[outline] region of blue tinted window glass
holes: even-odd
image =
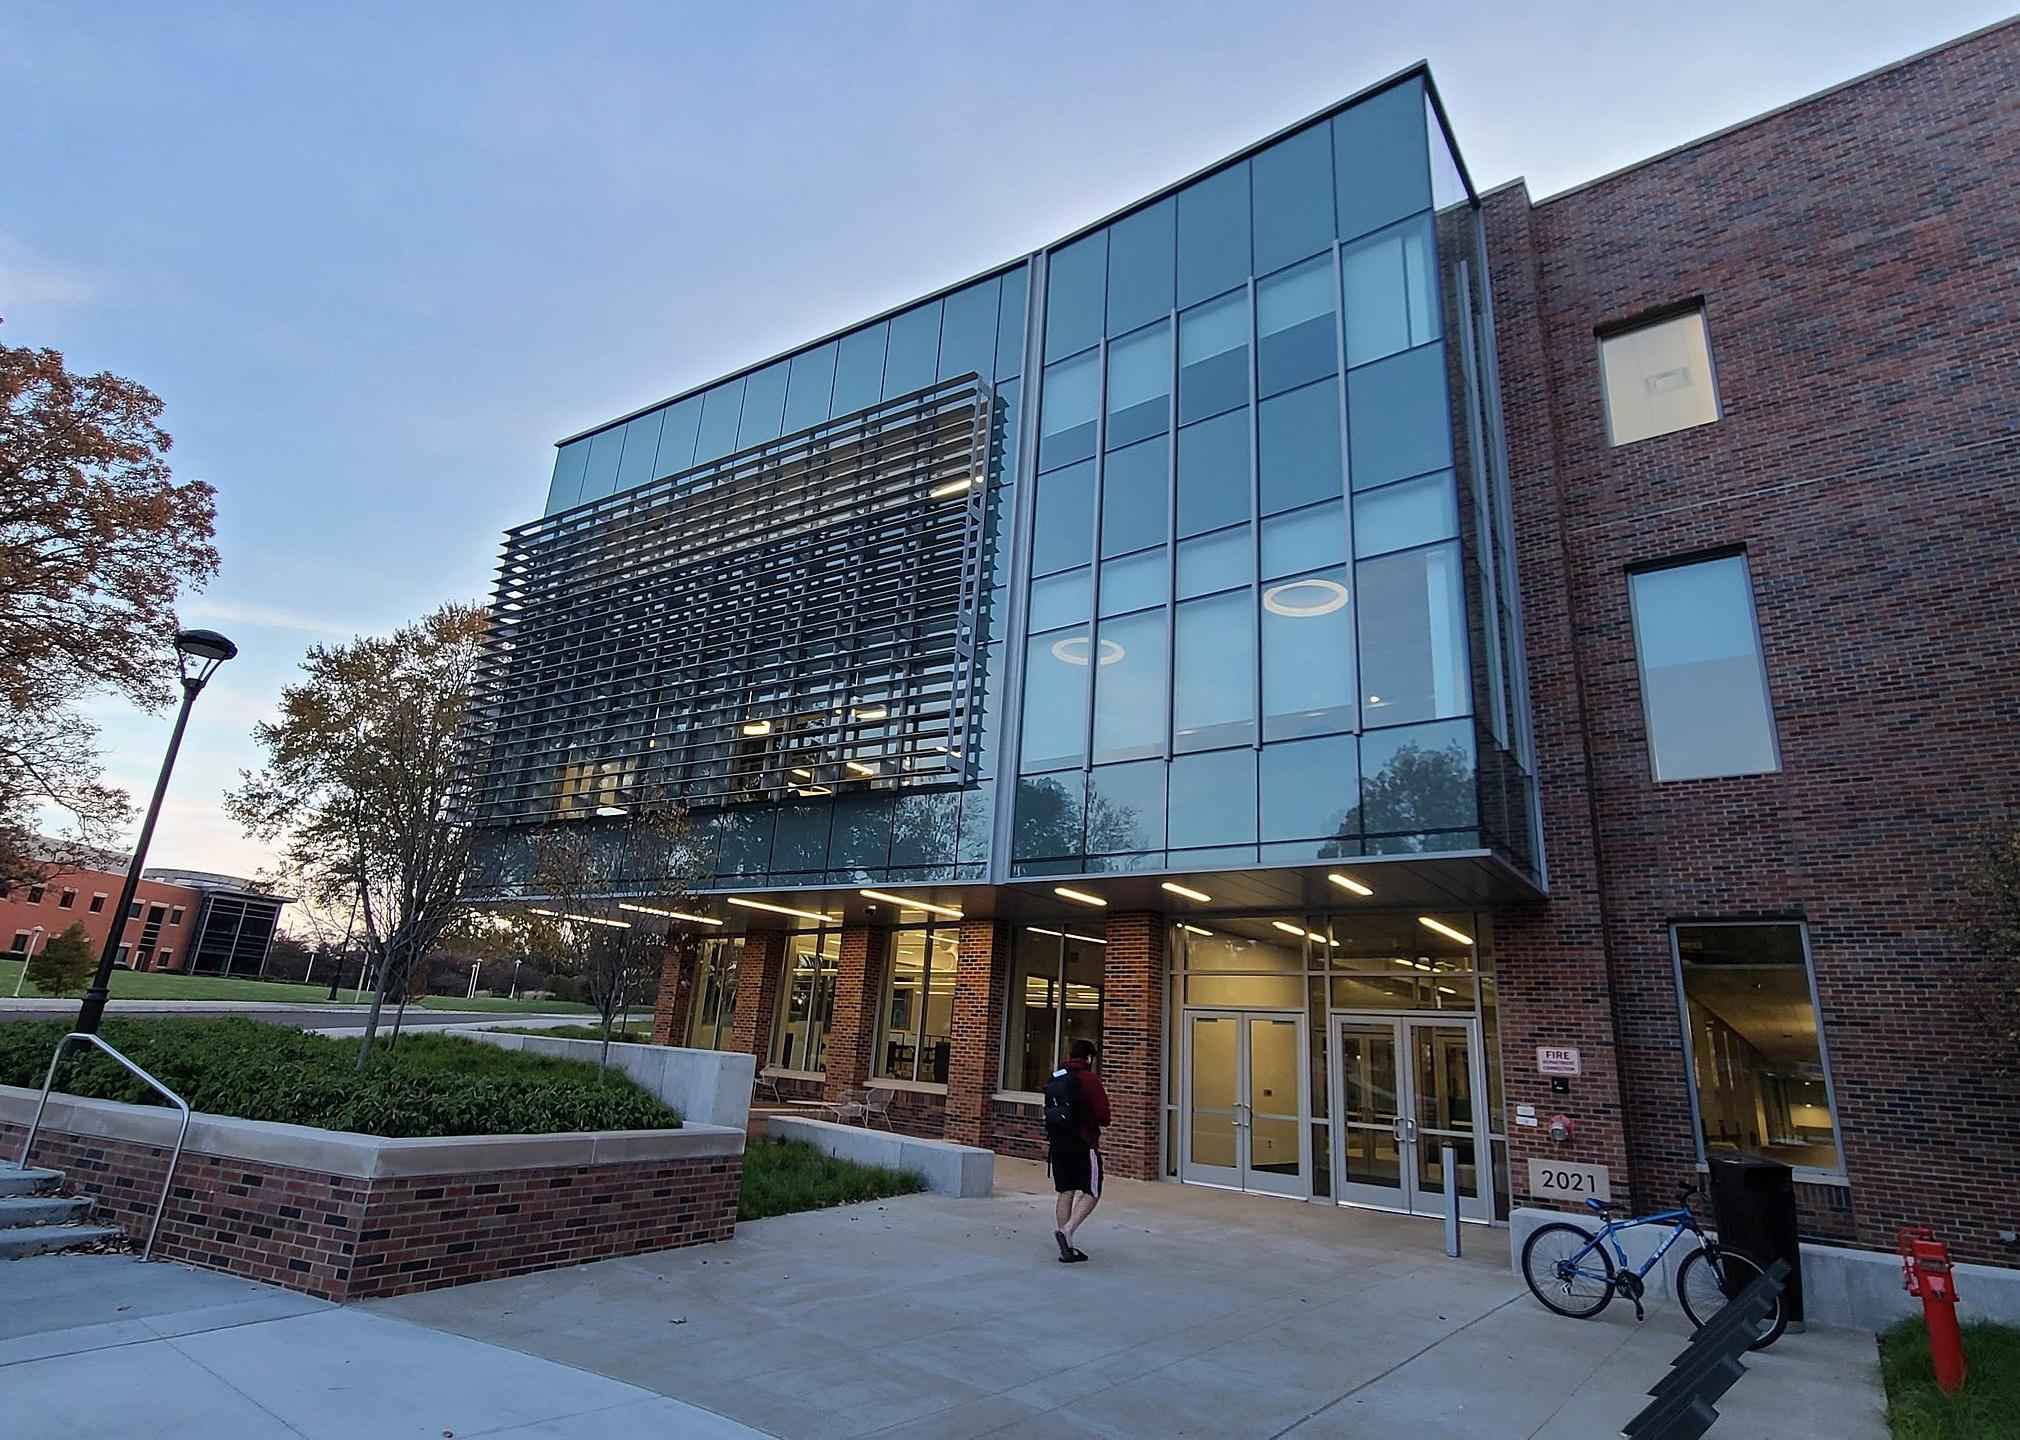
[[[986,864],[992,850],[995,787],[980,787],[962,791],[957,842],[957,862],[965,864]]]
[[[692,395],[667,408],[661,433],[655,466],[656,478],[670,476],[692,467],[703,401],[700,395]]]
[[[1765,773],[1779,769],[1775,732],[1745,557],[1734,555],[1703,562],[1631,574],[1630,591],[1653,771],[1658,781]]]
[[[768,870],[775,811],[769,806],[752,805],[734,808],[723,812],[720,818],[721,837],[718,858],[718,872],[728,875],[762,874]]]
[[[1348,378],[1350,472],[1355,489],[1371,488],[1393,480],[1448,467],[1452,463],[1451,426],[1443,345],[1430,345],[1350,371]]]
[[[1013,835],[1013,859],[1029,859],[1082,854],[1084,827],[1084,777],[1078,770],[1066,774],[1028,777],[1017,782]]]
[[[1019,375],[1022,371],[1023,349],[1027,320],[1028,264],[1005,274],[1002,279],[998,316],[996,372],[999,380]]]
[[[1177,515],[1179,536],[1189,536],[1249,519],[1251,510],[1250,424],[1246,409],[1231,412],[1180,430],[1177,469]]]
[[[1165,766],[1161,759],[1097,767],[1088,774],[1086,852],[1094,854],[1162,849],[1165,819]]]
[[[838,355],[830,413],[833,418],[851,414],[874,406],[881,398],[888,325],[878,324],[842,337],[838,343]]]
[[[937,300],[901,313],[889,322],[889,338],[882,394],[889,400],[933,385],[937,372],[942,306]]]
[[[1046,368],[1041,398],[1039,470],[1048,470],[1092,456],[1095,452],[1099,397],[1099,354],[1092,352]]]
[[[745,380],[740,377],[735,380],[713,387],[704,394],[695,457],[697,465],[727,456],[735,449]]]
[[[656,410],[632,420],[625,425],[623,448],[615,489],[621,491],[655,480],[654,464],[664,417],[664,410]]]
[[[818,425],[829,419],[836,367],[837,345],[832,341],[791,358],[782,433],[792,433]]]
[[[1477,825],[1478,813],[1474,782],[1474,745],[1471,721],[1463,720],[1366,733],[1361,740],[1362,809],[1364,830],[1369,834],[1412,833]]]
[[[546,511],[551,514],[579,503],[590,450],[589,440],[578,440],[558,448]]]
[[[1096,344],[1103,332],[1104,290],[1108,234],[1105,229],[1051,253],[1049,260],[1045,320],[1045,360],[1049,362]]]
[[[1184,313],[1180,318],[1179,361],[1179,419],[1182,424],[1245,404],[1249,397],[1249,318],[1246,292],[1242,290]]]
[[[833,816],[830,835],[829,869],[854,871],[883,869],[888,863],[892,826],[891,797],[888,793],[842,795],[833,802]]]
[[[1357,555],[1364,558],[1455,537],[1458,532],[1457,497],[1453,474],[1447,471],[1357,494],[1354,500],[1354,541]]]
[[[1264,746],[1260,756],[1258,782],[1261,818],[1261,838],[1266,841],[1337,838],[1354,841],[1360,833],[1359,806],[1358,745],[1351,735]],[[1342,855],[1358,854],[1358,846],[1341,850]]]
[[[1168,489],[1168,443],[1161,437],[1108,453],[1103,462],[1101,551],[1104,557],[1120,554],[1163,543],[1167,535]]]
[[[1254,576],[1254,535],[1250,527],[1243,525],[1185,541],[1179,545],[1177,555],[1177,595],[1183,599],[1249,584]]]
[[[1321,123],[1280,142],[1251,158],[1254,217],[1255,269],[1261,275],[1327,248],[1334,236],[1333,169],[1329,128]]]
[[[1102,620],[1096,630],[1093,760],[1097,763],[1136,759],[1163,754],[1165,721],[1165,611],[1157,609]]]
[[[1429,143],[1434,206],[1440,211],[1470,196],[1447,136],[1432,107],[1427,93],[1424,102],[1424,121]]]
[[[1264,586],[1261,622],[1264,741],[1348,730],[1354,724],[1353,619],[1349,606],[1348,575],[1344,566],[1276,580]]]
[[[1331,257],[1327,256],[1258,283],[1256,294],[1257,324],[1257,370],[1259,394],[1267,396],[1331,375],[1339,369],[1334,320],[1334,281]]]
[[[736,447],[742,449],[777,439],[781,434],[782,415],[788,377],[788,362],[781,361],[747,376]]]
[[[1166,550],[1161,547],[1105,562],[1100,567],[1099,596],[1099,613],[1104,616],[1163,604],[1167,593],[1169,557]]]
[[[1168,198],[1121,219],[1110,227],[1108,263],[1107,334],[1117,335],[1164,316],[1171,310],[1174,278],[1174,203]]]
[[[1342,281],[1345,297],[1345,338],[1348,366],[1365,363],[1436,338],[1441,330],[1436,295],[1431,279],[1431,237],[1428,219],[1420,219],[1342,249]]]
[[[1357,565],[1361,687],[1367,728],[1464,715],[1469,709],[1465,621],[1458,543],[1447,543],[1363,561]]]
[[[1237,591],[1183,603],[1176,607],[1173,698],[1174,747],[1181,751],[1251,743],[1254,737],[1253,602],[1249,591]]]
[[[894,807],[893,838],[890,861],[893,867],[912,867],[949,864],[954,860],[960,796],[955,792],[900,795]]]
[[[1206,754],[1180,755],[1169,766],[1168,843],[1173,848],[1251,843],[1256,839],[1256,781],[1255,752],[1247,748]]]
[[[825,870],[832,810],[828,803],[782,806],[778,812],[769,868],[774,872],[807,872]]]
[[[1084,761],[1092,645],[1088,626],[1031,635],[1027,647],[1020,767],[1025,773],[1076,765]]]
[[[1346,538],[1343,505],[1336,500],[1264,520],[1261,535],[1262,578],[1266,580],[1343,563],[1345,558]]]
[[[1110,343],[1107,352],[1108,365],[1106,447],[1114,449],[1168,430],[1172,366],[1169,325],[1163,322]]]
[[[1088,564],[1092,557],[1095,468],[1090,460],[1039,476],[1032,550],[1034,576]]]
[[[1264,401],[1259,407],[1259,487],[1263,514],[1273,513],[1342,494],[1344,488],[1337,381],[1326,381]]]
[[[938,379],[947,380],[973,371],[985,382],[994,377],[1000,285],[996,278],[990,278],[945,297],[939,348]]]
[[[589,455],[581,492],[581,500],[599,499],[612,494],[615,488],[624,438],[624,427],[619,426],[601,431],[589,438]]]
[[[1431,206],[1428,142],[1424,126],[1424,93],[1420,82],[1410,79],[1352,107],[1333,120],[1339,235],[1349,240]]]
[[[1036,580],[1031,585],[1027,628],[1033,632],[1081,624],[1091,615],[1091,571],[1087,566]]]
[[[1192,185],[1177,195],[1177,304],[1185,306],[1240,284],[1251,274],[1250,245],[1249,171],[1246,162],[1229,167]]]

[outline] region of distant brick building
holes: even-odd
[[[256,890],[240,878],[207,873],[156,869],[146,871],[121,929],[118,963],[128,968],[218,974],[257,974],[264,967],[286,899]],[[117,918],[114,913],[126,877],[115,856],[105,859],[105,868],[52,866],[45,879],[0,895],[0,939],[15,956],[36,949],[74,924],[82,924],[96,953],[101,953]]]
[[[1416,67],[1006,267],[562,442],[545,514],[508,535],[486,675],[477,898],[537,902],[528,837],[680,798],[687,842],[613,887],[602,919],[671,929],[657,1036],[753,1052],[784,1094],[884,1087],[902,1128],[1033,1155],[1043,1078],[1077,1037],[1101,1041],[1116,1172],[1434,1216],[1452,1185],[1469,1220],[1497,1222],[1519,1204],[1573,1205],[1581,1184],[1649,1204],[1717,1154],[1761,1153],[1792,1165],[1809,1236],[1881,1248],[1901,1223],[1940,1221],[1961,1258],[2011,1264],[2020,1199],[2020,1090],[1982,1007],[1991,975],[1950,929],[1971,831],[2020,812],[2020,215],[2020,23],[1994,27],[1549,199],[1471,185],[1426,70]]]

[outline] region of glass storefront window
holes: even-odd
[[[1468,712],[1465,624],[1459,545],[1452,542],[1359,562],[1357,566],[1361,686],[1366,726],[1376,727],[1450,717]]]
[[[735,1017],[736,976],[743,942],[739,939],[703,940],[697,956],[685,1043],[690,1049],[730,1050]]]
[[[1003,1076],[1004,1089],[1037,1092],[1078,1039],[1100,1044],[1104,937],[1102,924],[1073,921],[1059,927],[1019,926],[1013,939]]]
[[[1769,924],[1701,924],[1672,926],[1687,1041],[1703,1154],[1718,1152],[1760,1155],[1809,1170],[1843,1173],[1829,1074],[1818,1021],[1804,926],[1794,922]]]
[[[770,1063],[781,1069],[819,1073],[825,1062],[825,1041],[831,1017],[836,963],[839,952],[839,931],[826,929],[818,931],[793,933],[788,936],[779,991],[779,1009],[773,1032]]]
[[[881,1038],[875,1054],[874,1075],[883,1078],[944,1084],[947,1080],[959,931],[957,925],[934,925],[923,928],[894,930],[889,933],[889,955],[881,1017]]]

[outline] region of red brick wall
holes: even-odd
[[[994,1109],[990,1098],[999,1087],[1009,961],[1007,934],[992,920],[966,920],[960,925],[950,1042],[945,1138],[959,1143],[987,1147],[994,1145]]]
[[[991,1102],[994,1143],[992,1148],[1003,1154],[1025,1159],[1042,1160],[1047,1156],[1048,1146],[1044,1128],[1042,1104],[1018,1101],[995,1100]]]
[[[760,1073],[767,1063],[777,1011],[779,985],[786,940],[785,932],[757,930],[746,932],[738,967],[731,1049],[755,1055]]]
[[[393,1295],[728,1238],[734,1229],[742,1157],[704,1157],[369,1181],[239,1159],[184,1153],[156,1241],[156,1254],[339,1301]],[[34,1163],[64,1170],[68,1192],[97,1199],[97,1217],[144,1243],[167,1159],[165,1147],[45,1130],[37,1136]],[[25,1127],[0,1123],[5,1143],[17,1146]]]
[[[1166,920],[1152,913],[1132,913],[1110,916],[1105,934],[1100,1074],[1111,1101],[1113,1121],[1103,1137],[1103,1156],[1112,1173],[1126,1178],[1155,1179],[1162,1175],[1159,1136],[1162,1104],[1163,1010]]]
[[[2020,1102],[2010,1055],[1984,1020],[1989,973],[1950,930],[1972,828],[2020,812],[2020,563],[2020,440],[2011,381],[2020,360],[2019,28],[2009,26],[1530,209],[1519,189],[1495,194],[1488,215],[1553,897],[1540,914],[1501,917],[1508,1100],[1537,1102],[1532,1045],[1564,1033],[1602,1073],[1575,1081],[1569,1105],[1594,1156],[1618,1154],[1620,1103],[1635,1199],[1656,1199],[1695,1162],[1668,926],[1679,919],[1791,918],[1807,921],[1852,1194],[1805,1188],[1811,1228],[1883,1247],[1901,1223],[1936,1223],[1962,1259],[2014,1263],[1996,1237],[2020,1194]],[[1624,571],[1630,566],[1730,544],[1747,547],[1783,768],[1766,776],[1654,785],[1649,770]],[[1606,445],[1594,328],[1702,296],[1724,415],[1719,422],[1617,448]],[[1608,1040],[1619,1042],[1617,1103]]]
[[[879,1091],[891,1097],[891,1129],[918,1138],[955,1139],[946,1132],[948,1096],[939,1092],[897,1089]]]
[[[0,896],[0,952],[10,946],[16,933],[43,926],[45,936],[32,941],[38,954],[43,945],[75,923],[83,925],[91,940],[94,957],[101,952],[110,933],[125,876],[92,870],[57,873],[43,883],[45,892],[40,903],[29,904],[30,887],[23,886]],[[167,969],[184,970],[197,936],[203,893],[196,889],[142,879],[135,897],[141,907],[141,917],[127,924],[121,938],[136,946],[143,932],[149,907],[160,904],[165,912],[156,948],[172,951]],[[95,915],[88,910],[94,893],[105,893],[104,909]],[[61,899],[66,890],[76,892],[70,908],[62,908]],[[178,907],[184,911],[180,924],[170,924],[167,919]]]
[[[664,948],[660,979],[655,999],[651,1043],[658,1045],[680,1046],[685,1044],[698,976],[698,942],[684,937],[668,941]]]
[[[845,926],[840,933],[831,1015],[823,1064],[827,1098],[838,1099],[846,1092],[863,1089],[869,1078],[877,1032],[888,931],[871,927]]]

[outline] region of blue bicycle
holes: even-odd
[[[1522,1250],[1522,1269],[1529,1288],[1544,1305],[1559,1314],[1578,1319],[1596,1317],[1617,1293],[1634,1302],[1637,1320],[1644,1317],[1645,1278],[1678,1240],[1688,1233],[1700,1242],[1677,1269],[1675,1290],[1685,1315],[1700,1329],[1730,1300],[1762,1273],[1762,1265],[1741,1252],[1723,1249],[1703,1232],[1689,1205],[1698,1188],[1687,1182],[1678,1186],[1677,1208],[1632,1218],[1612,1218],[1621,1207],[1591,1198],[1585,1202],[1604,1223],[1596,1235],[1573,1223],[1548,1223],[1531,1234]],[[1644,1225],[1672,1225],[1671,1232],[1638,1268],[1630,1267],[1617,1235],[1622,1231]],[[1760,1350],[1773,1343],[1786,1329],[1787,1318],[1778,1295],[1772,1311],[1761,1321],[1749,1349]]]

